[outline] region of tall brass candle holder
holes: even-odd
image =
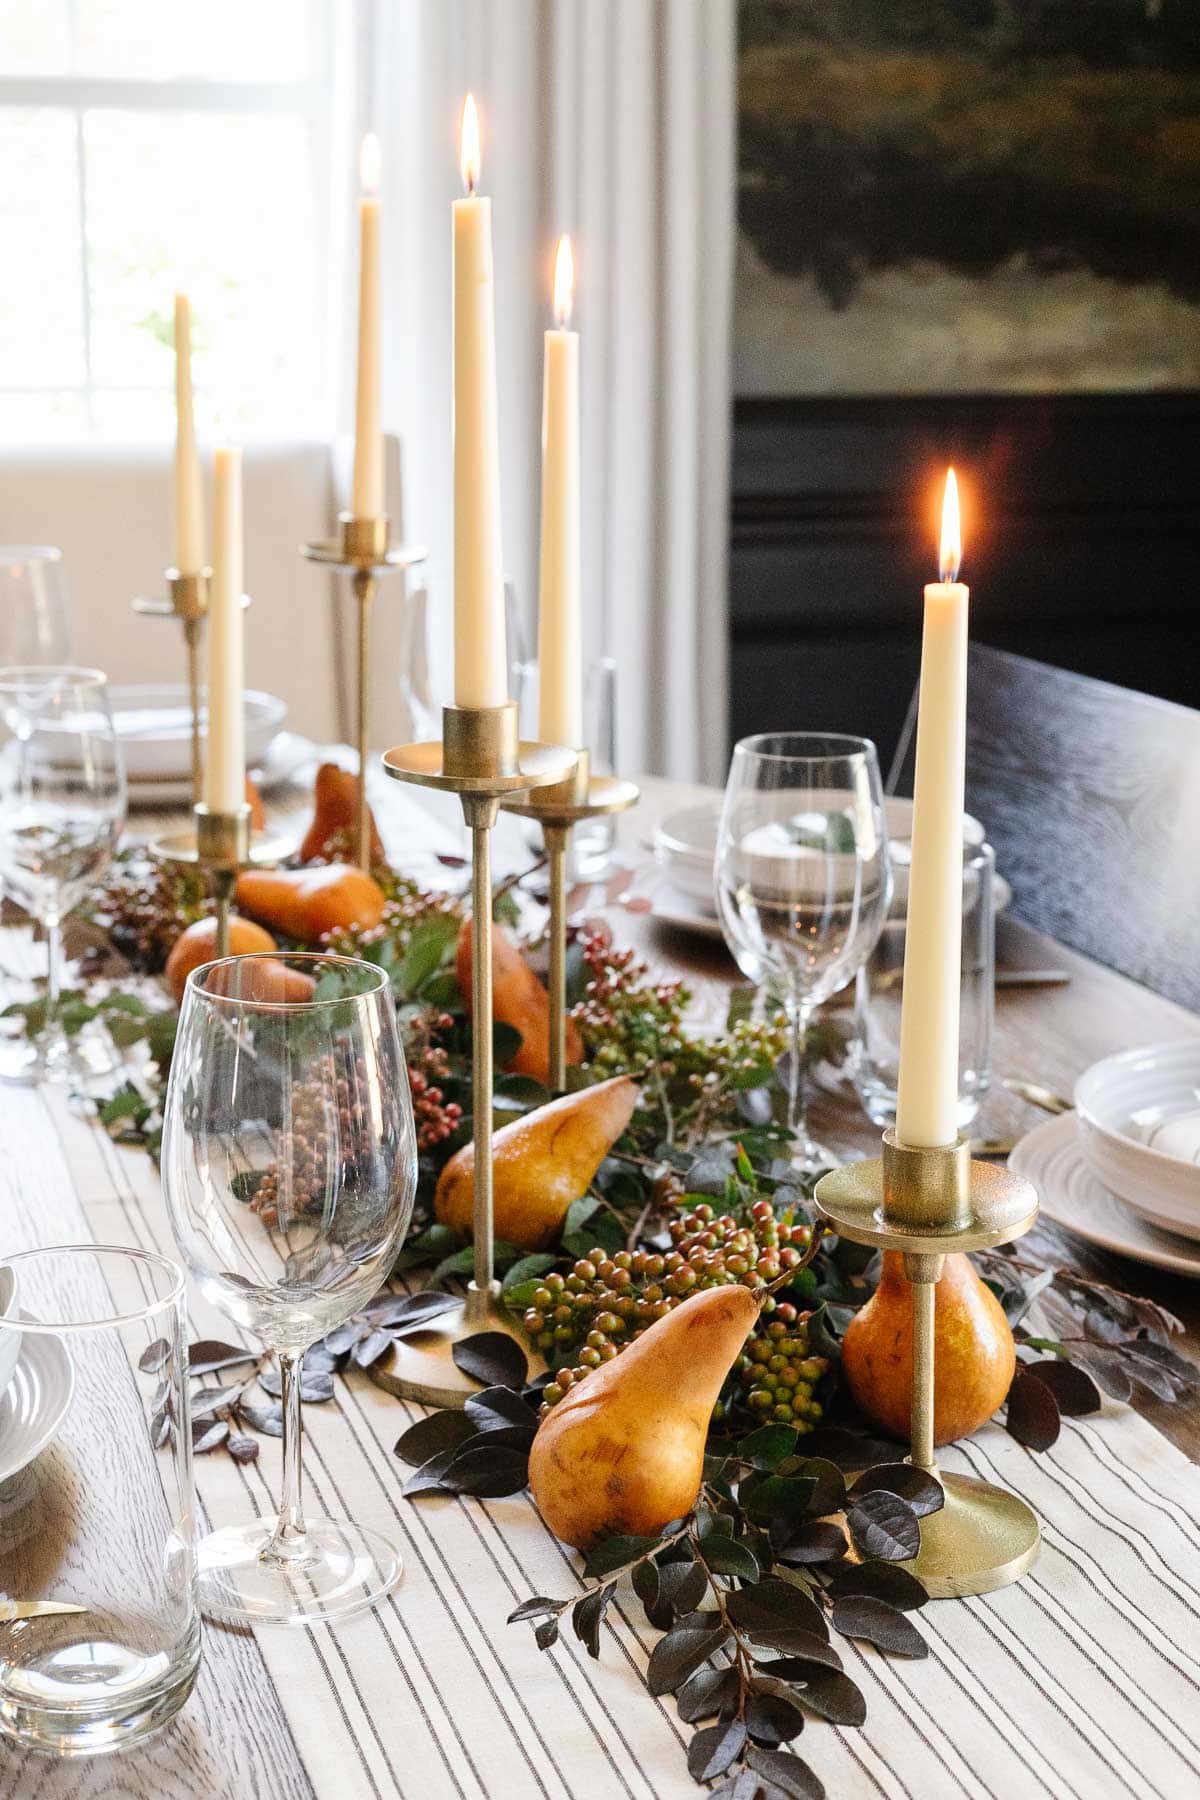
[[[493,1020],[491,835],[503,800],[565,780],[576,762],[576,751],[518,740],[517,707],[513,702],[493,708],[443,708],[443,740],[408,745],[389,750],[382,759],[386,773],[398,780],[458,794],[472,839],[472,1110],[474,1141],[474,1275],[461,1306],[432,1320],[430,1330],[396,1345],[386,1368],[388,1390],[431,1405],[460,1406],[479,1386],[456,1367],[451,1353],[455,1342],[481,1331],[499,1331],[519,1337],[499,1304],[494,1269],[492,1135],[493,1090]]]
[[[573,826],[588,818],[621,812],[635,805],[640,792],[632,782],[614,777],[591,776],[589,751],[582,750],[573,773],[562,781],[536,790],[528,799],[503,801],[504,810],[540,822],[548,860],[550,916],[549,927],[550,1057],[550,1086],[556,1093],[566,1089],[566,961],[567,865]]]
[[[199,659],[202,624],[207,611],[211,569],[206,568],[197,574],[184,575],[173,567],[166,569],[167,597],[140,596],[132,601],[133,611],[141,616],[177,618],[182,625],[185,643],[191,715],[191,759],[193,802],[198,804],[201,789],[202,767],[199,690],[200,686]]]
[[[359,787],[356,826],[357,863],[362,869],[370,868],[370,833],[366,786],[366,773],[370,723],[369,690],[370,612],[380,576],[391,571],[406,570],[424,560],[428,551],[422,547],[392,546],[389,541],[390,522],[386,515],[362,520],[344,512],[339,515],[340,537],[306,542],[301,551],[306,558],[351,575],[351,587],[357,606],[356,706]]]
[[[941,1473],[934,1456],[934,1352],[935,1288],[947,1254],[983,1249],[1016,1238],[1030,1229],[1038,1211],[1037,1193],[1028,1181],[1002,1168],[971,1159],[966,1139],[942,1148],[920,1149],[900,1145],[893,1130],[886,1130],[880,1158],[847,1165],[820,1178],[814,1196],[818,1213],[842,1236],[877,1249],[901,1251],[913,1296],[913,1374],[910,1463],[934,1476],[944,1489],[944,1507],[921,1520],[921,1549],[906,1565],[936,1598],[991,1592],[1019,1579],[1034,1563],[1041,1543],[1037,1515],[1018,1497],[976,1478]]]
[[[194,829],[167,835],[150,843],[150,854],[160,861],[204,871],[216,900],[216,936],[215,951],[217,959],[230,955],[230,920],[238,873],[243,867],[268,865],[279,861],[293,847],[291,842],[269,832],[252,832],[250,822],[250,808],[247,802],[232,811],[215,811],[198,801],[193,810]]]

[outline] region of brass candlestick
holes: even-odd
[[[519,741],[515,703],[491,708],[443,708],[443,740],[409,745],[387,751],[382,759],[386,772],[395,779],[458,794],[472,839],[472,1112],[474,1139],[474,1276],[461,1307],[434,1320],[429,1331],[396,1345],[384,1370],[390,1390],[429,1404],[459,1407],[479,1385],[459,1371],[452,1358],[452,1344],[479,1331],[499,1331],[520,1338],[499,1304],[494,1271],[492,1142],[493,1074],[492,882],[490,836],[505,798],[565,780],[577,760],[575,750]]]
[[[186,650],[191,717],[191,756],[193,803],[199,803],[202,777],[199,689],[199,655],[202,624],[207,612],[211,569],[206,568],[197,574],[184,575],[172,566],[165,571],[168,597],[137,597],[132,603],[133,610],[141,616],[177,618],[182,625]]]
[[[195,830],[175,833],[153,841],[149,853],[159,860],[204,870],[208,877],[216,900],[216,935],[215,952],[217,959],[230,955],[230,919],[238,872],[242,867],[267,865],[278,861],[292,849],[292,843],[268,832],[251,832],[249,804],[244,803],[234,811],[213,811],[201,802],[194,807]]]
[[[370,868],[369,813],[366,794],[366,772],[369,735],[369,665],[370,611],[380,575],[395,570],[406,570],[425,559],[426,548],[392,546],[389,542],[389,520],[385,515],[363,520],[346,513],[339,514],[340,537],[310,541],[301,548],[305,558],[350,573],[352,590],[357,603],[356,712],[360,780],[356,821],[356,841],[359,866],[365,870]]]
[[[637,802],[640,790],[631,782],[614,777],[592,777],[588,750],[580,751],[575,770],[566,780],[539,789],[527,799],[502,802],[505,810],[540,822],[548,860],[550,915],[549,927],[550,1059],[550,1086],[560,1093],[566,1086],[566,879],[569,848],[574,826],[583,819],[625,811]]]
[[[1038,1210],[1037,1194],[1031,1183],[1003,1168],[971,1160],[966,1139],[942,1148],[916,1149],[899,1144],[893,1129],[883,1132],[882,1158],[850,1164],[820,1178],[814,1196],[818,1212],[841,1236],[875,1248],[900,1250],[913,1294],[913,1375],[910,1461],[939,1480],[946,1498],[942,1509],[921,1519],[921,1550],[907,1565],[934,1598],[991,1592],[1021,1578],[1037,1557],[1041,1539],[1036,1514],[1017,1496],[972,1477],[943,1474],[936,1465],[933,1440],[935,1287],[947,1254],[986,1248],[1022,1235],[1031,1228]]]

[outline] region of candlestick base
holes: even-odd
[[[385,771],[395,779],[457,794],[465,801],[488,801],[498,806],[502,799],[566,779],[578,762],[578,751],[518,739],[516,705],[511,702],[492,708],[443,708],[443,740],[410,744],[387,750],[382,758]]]
[[[901,1251],[913,1294],[911,1462],[941,1483],[945,1505],[921,1520],[921,1550],[908,1566],[934,1598],[990,1592],[1020,1578],[1036,1559],[1041,1539],[1036,1515],[1020,1498],[975,1478],[941,1474],[934,1457],[935,1290],[947,1254],[983,1249],[1022,1235],[1033,1225],[1039,1207],[1036,1191],[1028,1181],[1003,1168],[971,1159],[965,1140],[927,1150],[901,1145],[891,1129],[884,1133],[882,1157],[848,1165],[823,1176],[813,1193],[817,1212],[838,1234],[875,1249]]]
[[[490,1295],[471,1283],[460,1304],[430,1322],[430,1330],[412,1334],[395,1343],[392,1349],[368,1371],[374,1383],[395,1396],[428,1405],[461,1409],[468,1397],[481,1391],[480,1383],[459,1369],[453,1358],[454,1345],[481,1332],[499,1332],[518,1343],[528,1359],[530,1379],[545,1371],[546,1363],[532,1348],[499,1301],[499,1284],[493,1281]]]
[[[194,829],[173,833],[150,842],[149,854],[159,861],[203,869],[209,880],[216,903],[216,933],[215,952],[218,959],[230,954],[230,925],[237,874],[242,867],[267,865],[278,862],[294,848],[294,841],[270,832],[251,832],[249,806],[245,804],[229,812],[212,810],[200,802],[194,808]]]

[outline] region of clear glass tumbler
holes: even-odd
[[[0,545],[0,664],[65,664],[71,657],[71,627],[68,597],[60,550],[52,546],[24,545]]]
[[[0,1400],[0,1737],[13,1747],[65,1756],[91,1755],[135,1744],[171,1719],[192,1691],[200,1656],[195,1517],[186,1372],[187,1343],[184,1277],[175,1262],[135,1250],[103,1246],[70,1246],[15,1254],[0,1265],[15,1283],[16,1304],[0,1312],[0,1355],[7,1333],[20,1338],[15,1370]]]
[[[617,675],[615,659],[601,656],[587,663],[584,670],[583,701],[584,740],[589,750],[591,772],[597,775],[616,775],[616,731]],[[568,878],[577,882],[600,881],[609,870],[616,833],[616,818],[609,813],[581,821],[572,831]],[[517,667],[513,692],[518,702],[522,738],[538,739],[539,673],[537,661],[524,661]],[[527,843],[538,852],[542,847],[542,832],[536,821],[525,820],[522,824]]]
[[[895,1124],[909,870],[911,844],[891,841],[894,889],[888,917],[878,942],[857,976],[854,1032],[850,1060],[853,1081],[867,1115],[881,1128]],[[964,849],[958,1123],[964,1130],[975,1117],[990,1086],[994,1008],[994,851],[984,842]]]

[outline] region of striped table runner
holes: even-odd
[[[102,1795],[355,1800],[673,1800],[698,1793],[683,1768],[688,1731],[639,1681],[654,1638],[631,1599],[609,1612],[599,1664],[568,1643],[539,1654],[528,1630],[503,1623],[516,1602],[534,1592],[567,1594],[579,1585],[573,1560],[545,1530],[528,1499],[402,1501],[394,1443],[416,1412],[352,1376],[332,1404],[306,1409],[306,1495],[313,1510],[346,1514],[404,1541],[406,1577],[384,1606],[342,1629],[245,1634],[209,1627],[203,1677],[182,1718],[136,1758],[69,1766],[0,1759],[0,1800]],[[856,1732],[810,1722],[802,1748],[834,1797],[879,1795],[914,1800],[1132,1796],[1171,1800],[1200,1791],[1200,1556],[1200,1483],[1193,1465],[1132,1411],[1116,1408],[1067,1425],[1052,1454],[1034,1458],[993,1427],[945,1459],[1025,1495],[1043,1520],[1045,1547],[1031,1579],[995,1597],[934,1604],[922,1614],[931,1657],[911,1665],[850,1645],[847,1664],[868,1694],[868,1723]],[[153,1166],[141,1153],[122,1151],[56,1093],[0,1090],[0,1213],[5,1248],[91,1237],[171,1252],[171,1238]],[[219,1453],[196,1461],[201,1506],[211,1521],[231,1522],[268,1511],[277,1482],[279,1444],[265,1439],[259,1463],[244,1469]],[[197,1333],[229,1336],[228,1323],[197,1299],[192,1322]]]

